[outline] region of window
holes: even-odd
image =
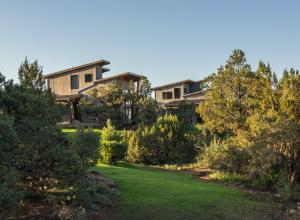
[[[98,71],[97,69],[96,76],[96,80],[102,79],[102,75],[101,71]]]
[[[176,99],[180,99],[181,97],[181,88],[174,88],[174,98]]]
[[[186,94],[188,92],[186,87],[185,89],[184,87],[184,94]]]
[[[173,97],[173,93],[171,92],[163,92],[162,94],[162,98],[165,99],[172,99]]]
[[[71,75],[71,89],[78,89],[79,87],[78,75]]]
[[[87,83],[88,82],[92,82],[93,78],[93,75],[91,74],[85,74],[85,82]]]

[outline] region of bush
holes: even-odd
[[[275,189],[276,186],[280,178],[280,177],[277,171],[273,169],[270,168],[270,169],[262,171],[261,170],[262,174],[256,176],[252,176],[246,175],[247,178],[248,176],[248,184],[252,187],[256,189],[266,190],[271,190]]]
[[[144,126],[142,125],[133,133],[129,139],[128,143],[127,156],[127,160],[134,162],[150,164],[155,164],[159,163],[160,156],[162,149],[159,148],[158,135],[156,127],[154,125],[150,126]]]
[[[16,169],[17,165],[20,166],[20,162],[18,158],[18,139],[17,134],[13,126],[13,119],[8,117],[4,117],[0,116],[0,162],[1,160],[0,169],[0,219],[5,218],[10,213],[15,213],[18,203],[23,199],[24,193],[23,185],[20,181],[20,172]]]
[[[140,129],[136,130],[138,131],[132,132],[132,134],[128,139],[127,157],[126,155],[127,160],[135,163],[139,163],[144,161],[143,157],[144,153],[142,153],[142,147],[140,143],[141,139],[140,135],[141,133]]]
[[[229,184],[239,184],[243,182],[243,180],[242,176],[236,173],[233,173],[223,172],[218,171],[208,175],[209,179],[217,181],[222,183]]]
[[[85,177],[86,178],[82,178],[79,184],[78,189],[76,192],[75,196],[75,203],[81,207],[79,208],[96,210],[100,204],[102,206],[110,204],[113,195],[116,194],[116,191],[108,186],[87,178]]]
[[[239,147],[234,145],[234,144],[229,141],[224,141],[217,139],[213,139],[209,145],[204,149],[203,153],[200,158],[200,163],[209,167],[210,168],[231,173],[240,173],[242,172],[244,167],[248,160],[248,154],[245,149]]]
[[[99,142],[100,140],[99,133],[95,132],[91,129],[86,130],[83,128],[78,128],[76,133],[75,133],[70,137],[71,141],[72,149],[75,150],[78,155],[81,159],[81,161],[82,165],[86,168],[88,168],[97,164],[99,157],[100,159],[99,148]]]
[[[281,183],[278,187],[278,191],[281,196],[283,200],[289,201],[293,201],[298,202],[300,201],[300,184],[298,184],[294,186],[290,186],[289,184],[282,182]]]
[[[0,169],[0,176],[1,174],[0,181],[0,214],[0,219],[6,219],[9,215],[14,214],[15,214],[18,205],[23,198],[24,196],[24,189],[22,184],[20,184],[19,172],[15,169],[5,168],[1,166]]]
[[[246,172],[245,177],[247,179],[249,186],[258,189],[266,190],[264,189],[274,190],[280,178],[279,171],[280,167],[278,165],[278,155],[274,154],[274,152],[268,149],[264,144],[260,145],[253,143],[248,149],[250,157],[249,162],[246,168]]]
[[[189,131],[187,126],[181,123],[175,115],[166,114],[166,115],[158,117],[158,118],[154,124],[150,126],[142,126],[136,130],[129,140],[127,154],[127,160],[135,162],[140,162],[150,164],[182,163],[188,163],[193,161],[195,157],[195,149],[196,137],[194,133]]]
[[[126,150],[126,146],[124,142],[122,132],[115,129],[116,128],[112,125],[110,120],[107,120],[107,123],[105,128],[103,129],[101,137],[100,148],[100,158],[101,162],[112,164],[110,163],[115,163],[116,161],[124,159]]]

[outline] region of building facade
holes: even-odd
[[[110,83],[114,83],[119,86],[124,90],[127,90],[130,82],[138,84],[142,76],[140,75],[129,72],[119,74],[108,77],[103,77],[103,73],[109,71],[109,69],[103,66],[110,64],[110,62],[105,60],[98,60],[98,61],[74,67],[49,74],[45,75],[44,77],[46,80],[49,89],[55,94],[57,102],[65,106],[68,111],[68,116],[63,118],[63,122],[61,122],[65,124],[84,123],[92,123],[99,124],[99,120],[95,116],[87,117],[81,117],[79,109],[79,103],[80,99],[84,96],[88,96],[89,91],[101,87],[103,87]]]
[[[183,102],[191,103],[195,104],[199,104],[204,100],[204,96],[205,92],[200,89],[200,81],[184,80],[182,81],[176,82],[159,86],[152,88],[154,92],[155,99],[160,106],[165,107],[175,107],[179,104]]]
[[[201,81],[194,81],[189,79],[172,83],[159,86],[152,88],[154,95],[155,99],[160,106],[167,110],[172,110],[178,108],[179,105],[184,103],[192,106],[195,111],[195,107],[205,100],[204,99],[205,91],[200,89],[200,85]],[[201,120],[194,110],[191,115],[190,121],[193,123],[197,123]]]

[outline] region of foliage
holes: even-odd
[[[276,187],[289,189],[292,193],[299,183],[300,163],[300,144],[299,140],[300,132],[300,118],[299,114],[300,110],[300,77],[299,72],[293,69],[285,70],[282,78],[278,81],[276,76],[272,71],[270,65],[260,61],[256,72],[252,72],[251,68],[246,62],[245,54],[241,51],[235,50],[227,62],[226,67],[221,67],[217,73],[212,76],[210,87],[207,93],[205,102],[199,106],[197,110],[205,121],[205,125],[211,132],[221,134],[222,140],[218,141],[214,141],[204,150],[203,159],[208,165],[220,170],[226,170],[230,172],[237,172],[245,177],[252,186],[271,189]],[[231,162],[238,158],[244,158],[244,163]]]
[[[157,117],[158,110],[159,108],[156,102],[153,98],[149,97],[143,97],[139,99],[137,103],[137,121],[139,124],[148,125],[154,123]]]
[[[97,159],[98,137],[89,132],[78,131],[73,140],[68,139],[56,126],[58,117],[58,112],[54,101],[54,97],[49,91],[37,89],[30,86],[13,84],[13,81],[7,81],[0,73],[0,175],[1,182],[0,187],[1,195],[0,200],[1,208],[1,215],[10,215],[20,207],[27,197],[36,198],[42,202],[46,201],[54,205],[58,205],[66,202],[67,198],[72,198],[76,197],[76,193],[79,189],[81,177],[85,174],[87,168],[96,164]]]
[[[138,163],[146,163],[151,164],[151,163],[155,164],[158,163],[158,151],[159,147],[156,135],[156,131],[154,126],[148,126],[144,127],[139,127],[131,136],[128,141],[127,156],[127,160],[130,161]]]
[[[17,145],[18,139],[17,135],[13,127],[13,120],[10,118],[6,118],[0,115],[0,177],[0,219],[4,218],[8,213],[16,211],[16,207],[23,198],[24,194],[22,185],[19,180],[19,171],[13,166],[20,165],[16,156],[18,153]]]
[[[96,210],[99,206],[100,205],[106,205],[110,203],[111,198],[116,192],[107,186],[93,180],[85,177],[80,180],[79,184],[78,189],[76,192],[75,203],[79,204],[82,209],[89,209]]]
[[[242,148],[239,147],[235,145],[233,145],[232,141],[224,141],[216,139],[213,139],[210,144],[206,147],[205,147],[202,155],[201,156],[201,162],[211,168],[217,170],[224,171],[232,173],[240,173],[242,172],[244,167],[248,160],[248,155],[246,151]]]
[[[93,166],[97,163],[100,156],[99,153],[99,142],[100,140],[99,133],[95,132],[91,129],[85,129],[78,127],[77,132],[72,135],[71,142],[71,146],[74,151],[78,154],[81,159],[81,162],[85,169]]]
[[[126,145],[123,141],[122,133],[119,131],[115,129],[110,120],[107,120],[106,127],[104,127],[101,134],[100,151],[100,156],[101,162],[105,163],[109,163],[109,164],[117,162],[119,160],[123,159],[125,156],[126,149],[125,148]]]
[[[239,184],[243,182],[243,180],[242,176],[236,173],[232,173],[224,172],[217,171],[217,172],[212,173],[208,175],[208,178],[215,181],[227,184]]]
[[[253,82],[254,74],[251,70],[250,66],[246,63],[246,58],[244,52],[240,50],[234,50],[224,67],[220,67],[212,79],[210,88],[206,94],[206,101],[198,107],[197,111],[198,111],[205,122],[207,128],[213,131],[235,133],[245,128],[246,120],[252,107],[251,104],[251,93],[249,90]]]
[[[154,121],[157,109],[156,102],[150,97],[151,91],[151,86],[149,82],[146,77],[142,77],[138,83],[131,81],[127,84],[128,83],[123,84],[118,81],[114,83],[110,83],[105,86],[96,88],[88,92],[88,96],[84,97],[81,101],[81,111],[88,114],[91,113],[100,115],[100,120],[105,121],[109,118],[119,129],[125,127],[129,125],[140,123],[150,123]]]
[[[33,88],[39,90],[44,90],[45,88],[46,83],[43,77],[43,73],[42,66],[39,65],[37,60],[36,59],[33,63],[29,63],[29,62],[26,56],[24,62],[20,65],[18,73],[19,77],[20,84],[24,86],[29,88]]]
[[[124,110],[123,106],[125,99],[122,88],[118,84],[114,83],[110,83],[103,87],[96,88],[88,92],[88,96],[83,97],[80,102],[81,113],[86,114],[94,114],[98,115],[100,121],[105,121],[109,119],[120,128],[124,126],[126,122],[126,114]]]
[[[180,121],[183,125],[188,125],[192,124],[194,120],[195,112],[196,107],[195,104],[189,103],[183,101],[183,102],[180,103],[177,108],[170,108],[166,110],[169,113],[176,115]]]
[[[189,130],[197,136],[197,137],[195,146],[198,152],[199,153],[201,154],[205,147],[205,146],[209,145],[211,141],[215,138],[220,138],[220,137],[210,131],[206,128],[204,124],[198,124],[196,125],[190,128],[194,128]]]
[[[165,114],[167,115],[159,116],[154,124],[149,126],[143,126],[139,127],[129,140],[128,147],[127,156],[128,160],[136,162],[141,162],[151,164],[178,163],[183,163],[190,162],[194,159],[195,155],[195,150],[194,145],[196,141],[194,135],[187,130],[187,127],[182,124],[179,120],[177,116],[169,114]]]

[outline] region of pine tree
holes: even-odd
[[[20,84],[26,87],[40,90],[44,90],[45,88],[45,81],[43,77],[43,73],[42,66],[39,65],[37,60],[36,60],[32,63],[29,62],[26,56],[25,59],[21,64],[18,72]]]

